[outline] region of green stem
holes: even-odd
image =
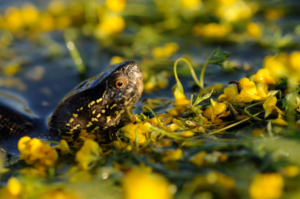
[[[174,135],[173,134],[168,132],[163,129],[158,128],[154,126],[152,126],[151,129],[153,131],[155,131],[165,136],[176,139],[177,140],[185,140],[187,139]]]
[[[195,82],[198,86],[202,88],[200,83],[199,80],[198,80],[194,70],[192,66],[188,60],[184,58],[180,58],[176,60],[174,64],[174,74],[177,84],[179,84],[179,82],[181,86],[181,84],[177,74],[177,66],[180,61],[182,61],[186,63],[187,63],[188,66],[190,70],[192,76]]]
[[[249,117],[247,118],[246,118],[240,121],[227,126],[221,129],[219,129],[208,134],[211,135],[212,135],[226,130],[238,125],[251,119],[253,118]],[[262,113],[262,110],[261,112],[254,114],[254,116],[256,116]]]
[[[174,135],[165,128],[161,123],[161,122],[157,116],[153,111],[151,108],[146,105],[142,107],[142,109],[146,109],[150,111],[153,114],[157,121],[160,128],[153,126],[151,126],[151,130],[155,131],[165,136],[179,140],[186,140],[185,138],[179,137],[175,135]]]
[[[255,103],[244,108],[244,111],[246,115],[250,117],[250,118],[258,121],[262,121],[263,120],[255,116],[248,111],[249,110],[247,109],[255,106],[260,105],[264,103],[264,101],[262,102]]]
[[[204,89],[204,74],[207,67],[210,63],[211,59],[213,56],[215,52],[214,50],[213,54],[212,52],[209,57],[203,66],[201,70],[200,79],[200,88],[203,89]]]
[[[157,116],[154,112],[149,106],[145,105],[141,108],[143,109],[147,109],[148,110],[153,114],[157,121],[160,128],[164,129],[166,132],[167,130],[161,123],[161,122]]]
[[[72,57],[76,67],[78,71],[81,76],[85,76],[86,74],[86,69],[84,65],[81,57],[74,43],[71,39],[67,31],[66,31],[64,35],[66,41],[66,45]]]

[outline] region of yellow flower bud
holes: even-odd
[[[269,98],[263,103],[263,107],[265,111],[265,118],[269,116],[272,112],[273,110],[277,110],[276,109],[277,98],[274,96]]]
[[[20,193],[22,189],[22,186],[18,179],[14,177],[11,177],[8,181],[7,188],[10,194],[14,196],[18,196]]]
[[[169,199],[173,198],[173,195],[170,188],[171,188],[169,183],[165,178],[158,174],[152,173],[149,172],[144,169],[133,169],[132,171],[128,172],[125,176],[123,180],[123,188],[125,196],[125,199],[151,199],[155,198],[156,199]]]
[[[251,184],[249,192],[252,199],[258,199],[262,198],[267,199],[277,199],[281,197],[283,190],[284,185],[284,181],[282,177],[279,173],[270,173],[266,174],[258,174],[254,179]]]
[[[299,71],[300,71],[300,51],[295,51],[291,53],[289,57],[290,65],[294,70]]]
[[[123,10],[124,10],[126,3],[126,1],[124,0],[106,0],[106,4],[107,8],[111,10],[112,11],[119,12]]]
[[[227,107],[225,103],[221,103],[215,102],[211,97],[210,101],[212,105],[212,110],[215,115],[218,115],[224,112],[225,112]]]

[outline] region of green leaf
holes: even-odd
[[[225,51],[221,51],[220,47],[219,46],[211,55],[209,58],[209,63],[214,64],[216,64],[222,66],[223,62],[227,61],[227,58],[231,56],[231,54],[230,53]]]

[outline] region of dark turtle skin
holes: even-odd
[[[17,110],[14,110],[13,107],[8,106],[8,105],[1,102],[0,103],[0,141],[16,137],[34,129],[35,118],[31,117],[28,115]]]
[[[143,90],[143,78],[140,70],[135,61],[127,61],[113,65],[97,76],[89,79],[81,83],[66,95],[62,101],[60,102],[49,121],[49,130],[50,134],[55,136],[58,135],[69,141],[72,141],[77,139],[80,133],[85,133],[98,135],[105,134],[108,128],[117,126],[124,115],[140,98]]]
[[[57,139],[63,138],[69,141],[73,141],[77,139],[81,133],[95,134],[96,135],[107,134],[107,130],[118,125],[121,119],[124,115],[140,98],[143,90],[143,79],[141,71],[135,61],[126,61],[121,63],[110,66],[104,71],[98,75],[87,80],[81,83],[68,93],[59,104],[53,113],[48,123],[50,138]],[[8,138],[30,134],[31,129],[37,128],[38,118],[33,118],[15,110],[0,103],[0,137],[2,141]]]

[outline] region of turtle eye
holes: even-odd
[[[115,82],[114,86],[118,89],[122,89],[125,85],[126,83],[125,79],[117,79]]]

